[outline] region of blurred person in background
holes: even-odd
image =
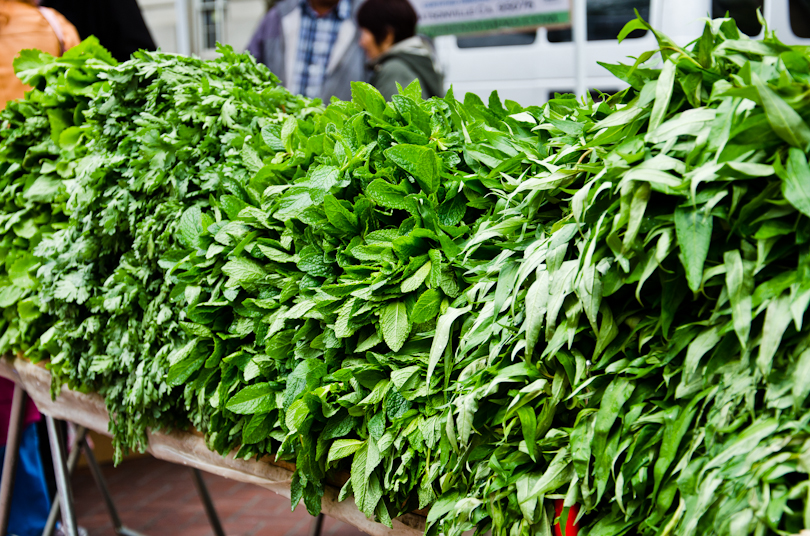
[[[115,59],[121,62],[128,60],[134,52],[141,49],[153,51],[157,48],[136,0],[41,0],[41,5],[56,9],[66,17],[76,28],[81,38],[85,39],[92,35],[96,36],[101,44],[109,51]]]
[[[4,109],[7,101],[23,97],[27,88],[14,74],[13,61],[23,49],[38,49],[59,57],[67,49],[79,44],[80,40],[76,29],[59,13],[52,9],[38,6],[36,0],[0,0],[0,109]]]
[[[363,0],[281,0],[272,7],[262,21],[252,38],[247,49],[258,61],[266,65],[291,92],[313,98],[321,98],[327,105],[333,95],[343,101],[351,98],[351,81],[367,80],[362,50],[358,44],[358,30],[352,17]]]
[[[443,78],[437,65],[435,52],[431,44],[426,38],[416,35],[417,13],[407,0],[367,0],[358,12],[358,22],[361,32],[359,43],[365,52],[372,70],[370,82],[388,100],[398,92],[396,84],[399,83],[403,88],[418,79],[422,89],[422,95],[425,99],[435,96],[443,96]]]
[[[4,109],[8,101],[22,98],[28,89],[14,74],[13,61],[23,49],[38,49],[55,56],[60,56],[68,49],[80,43],[76,29],[63,16],[53,9],[38,6],[36,0],[0,0],[0,109]],[[31,400],[27,398],[25,405],[21,443],[10,512],[8,533],[15,536],[39,536],[45,527],[50,507],[50,501],[39,446],[39,436],[36,423],[41,419],[39,413]],[[0,377],[0,459],[4,458],[10,422],[14,383]]]

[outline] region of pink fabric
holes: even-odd
[[[15,383],[4,378],[0,378],[0,446],[6,445],[10,422],[11,408],[12,404],[14,388]],[[25,412],[24,417],[24,428],[40,419],[40,415],[32,400],[26,396]]]

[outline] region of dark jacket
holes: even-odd
[[[294,68],[300,35],[302,12],[302,0],[282,0],[272,8],[263,19],[246,49],[260,62],[266,65],[288,88],[293,78]],[[366,81],[368,77],[365,67],[364,53],[358,44],[359,31],[355,23],[356,13],[363,1],[353,0],[353,18],[343,22],[331,53],[320,97],[327,105],[333,95],[346,101],[351,99],[351,81]]]
[[[127,61],[133,52],[142,49],[153,51],[156,46],[145,23],[136,0],[41,0],[41,5],[53,8],[63,14],[77,29],[82,40],[94,34],[103,46],[119,61]]]
[[[434,96],[444,96],[443,77],[437,65],[434,52],[428,41],[420,36],[415,36],[395,44],[395,45],[370,64],[373,70],[370,82],[388,100],[398,92],[396,85],[398,83],[404,88],[414,81],[418,79],[421,85],[423,98],[427,99]]]

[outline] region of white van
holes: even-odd
[[[625,86],[596,62],[629,63],[629,59],[657,46],[652,32],[636,32],[619,45],[616,37],[626,22],[635,17],[634,8],[638,10],[645,19],[680,44],[685,44],[700,36],[704,27],[700,19],[710,14],[714,17],[723,16],[728,11],[746,33],[755,37],[762,32],[756,16],[756,8],[760,8],[771,26],[784,43],[810,45],[810,0],[587,0],[588,22],[588,41],[586,51],[587,87],[613,93]],[[501,99],[515,100],[523,105],[542,104],[557,92],[573,92],[575,85],[576,53],[570,30],[553,30],[541,28],[535,31],[481,36],[442,36],[434,39],[438,56],[445,73],[445,86],[453,85],[455,94],[475,93],[485,99],[493,90],[497,90]]]

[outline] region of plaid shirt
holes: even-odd
[[[351,18],[351,0],[340,0],[339,4],[326,15],[320,17],[312,8],[307,0],[302,0],[302,9],[301,30],[298,48],[292,88],[293,92],[301,94],[311,98],[319,97],[326,73],[331,51],[336,41],[340,27],[343,21]]]

